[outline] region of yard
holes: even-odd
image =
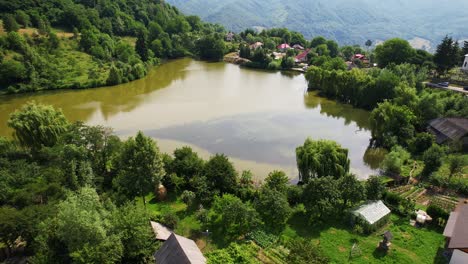
[[[287,249],[281,245],[287,245],[289,240],[301,237],[311,239],[319,245],[330,259],[332,263],[446,263],[442,253],[445,240],[440,230],[436,230],[432,228],[417,228],[409,225],[409,220],[392,214],[390,223],[369,236],[356,234],[342,221],[332,221],[325,223],[313,225],[309,224],[303,210],[299,207],[283,232],[277,236],[256,235],[254,242],[241,241],[243,247],[253,254],[257,252],[252,262],[275,263],[287,263]],[[147,209],[153,215],[163,215],[168,212],[173,212],[180,218],[175,230],[177,234],[189,237],[195,240],[198,246],[206,253],[223,246],[201,235],[202,229],[201,223],[195,217],[195,209],[189,208],[179,199],[175,197],[170,197],[164,202],[157,202],[153,199],[153,195],[149,195]],[[390,250],[387,254],[376,249],[382,234],[386,230],[390,230],[394,236]],[[277,238],[278,242],[270,243]]]

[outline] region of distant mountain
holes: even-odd
[[[220,23],[230,30],[237,32],[246,28],[259,27],[269,28],[274,27],[285,27],[302,33],[309,38],[320,35],[336,40],[342,44],[362,44],[368,39],[379,41],[394,37],[399,37],[411,40],[414,45],[421,47],[433,46],[437,43],[447,34],[459,39],[468,39],[468,0],[298,0],[294,1],[274,0],[166,0],[185,13],[198,15],[206,21]]]

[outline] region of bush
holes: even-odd
[[[161,222],[165,225],[171,229],[175,229],[176,228],[179,221],[180,220],[178,216],[173,212],[166,212],[162,217]]]
[[[442,208],[438,206],[431,204],[430,204],[427,209],[427,213],[434,219],[438,219],[440,218],[448,221],[449,213]]]

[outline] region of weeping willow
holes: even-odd
[[[331,176],[335,178],[340,178],[349,172],[350,161],[348,158],[348,150],[342,147],[334,141],[326,140],[321,140],[315,141],[309,138],[307,138],[303,145],[296,148],[296,160],[299,173],[299,180],[306,183],[312,178]]]

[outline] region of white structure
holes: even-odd
[[[466,54],[465,57],[463,64],[461,69],[464,71],[468,71],[468,54]]]
[[[468,263],[468,253],[466,253],[457,249],[458,250],[454,250],[454,251],[451,258],[450,263],[451,264],[464,264]]]
[[[356,217],[359,217],[366,221],[368,224],[372,225],[391,213],[390,209],[387,207],[385,205],[382,201],[372,201],[366,203],[362,205],[352,212]]]
[[[150,221],[151,225],[152,228],[157,240],[159,240],[166,241],[170,236],[173,232],[168,228],[159,223],[152,221]]]

